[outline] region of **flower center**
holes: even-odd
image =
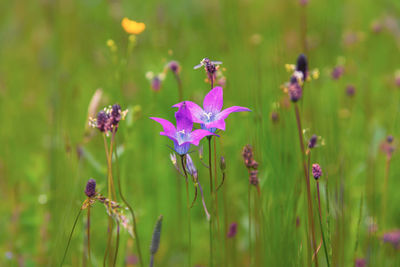
[[[211,112],[204,112],[203,115],[204,115],[203,119],[204,117],[204,122],[211,122],[213,119],[213,113]]]

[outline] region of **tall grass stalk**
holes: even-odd
[[[308,212],[308,217],[309,227],[311,232],[312,238],[312,247],[313,253],[316,249],[315,234],[314,220],[313,213],[312,202],[310,185],[308,168],[307,168],[305,160],[305,148],[304,144],[302,131],[300,114],[299,109],[297,103],[295,103],[294,106],[297,125],[299,137],[300,145],[302,156],[303,166],[306,185],[307,192]],[[318,257],[315,257],[315,265],[318,266]],[[310,256],[309,254],[308,257]]]
[[[187,173],[185,163],[185,155],[181,156],[181,163],[185,178],[186,190],[186,197],[187,209],[187,213],[188,233],[188,266],[190,267],[191,265],[191,216],[190,212],[191,208],[189,196],[188,176]]]
[[[211,140],[211,135],[206,138],[208,139],[209,161],[209,178],[210,186],[211,208],[209,224],[209,239],[210,259],[210,267],[214,266],[213,265],[213,218],[214,214],[213,199],[213,189],[212,170],[212,159]],[[212,82],[212,77],[211,79],[211,84]]]
[[[82,208],[80,208],[78,213],[76,217],[70,234],[68,240],[66,248],[64,252],[63,258],[61,262],[60,266],[63,266],[63,264],[65,260],[72,237],[74,231],[78,220],[81,214],[82,210]]]
[[[329,257],[327,249],[327,244],[326,244],[324,232],[322,222],[321,206],[320,201],[320,193],[319,186],[319,182],[317,179],[316,184],[318,200],[318,204],[319,220],[320,225],[321,233],[324,249],[325,256],[326,258],[327,266],[330,267],[329,261]]]

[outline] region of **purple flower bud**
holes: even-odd
[[[297,81],[295,77],[292,77],[291,81],[288,88],[289,96],[292,102],[297,102],[302,96],[302,89],[298,82]]]
[[[223,172],[226,168],[226,165],[225,158],[222,156],[221,155],[220,162],[220,168]]]
[[[356,91],[354,86],[352,85],[348,85],[346,88],[346,94],[350,97],[354,96],[355,92]]]
[[[186,154],[186,169],[189,174],[195,176],[197,174],[197,170],[189,154]]]
[[[234,222],[230,224],[228,234],[227,232],[227,237],[230,238],[232,238],[236,236],[237,232],[237,224],[238,223]]]
[[[320,166],[318,165],[320,164],[313,164],[312,167],[312,172],[313,176],[317,181],[321,175],[322,177],[322,171]]]
[[[249,180],[250,184],[255,185],[253,186],[258,186],[259,182],[258,175],[258,170],[251,170],[250,173]]]
[[[89,179],[86,185],[85,192],[86,196],[88,197],[92,197],[96,195],[96,181],[93,179]]]
[[[97,127],[101,132],[105,132],[106,130],[107,124],[107,120],[108,122],[109,117],[105,111],[99,111],[97,115]]]
[[[389,232],[385,233],[383,237],[383,241],[386,243],[389,243],[393,245],[393,247],[397,249],[400,248],[400,230],[396,230]]]
[[[277,123],[279,120],[279,113],[275,111],[273,111],[270,116],[273,123]]]
[[[180,66],[178,62],[176,61],[171,61],[168,63],[168,67],[173,73],[178,74],[180,71]]]
[[[119,104],[115,104],[112,106],[111,113],[111,120],[112,125],[117,126],[119,122],[121,119],[121,112],[122,110],[120,105]]]
[[[303,80],[304,82],[307,78],[308,70],[308,62],[306,56],[304,54],[300,54],[297,60],[296,67],[296,71],[298,71],[302,72],[303,76]]]
[[[314,134],[310,139],[308,144],[308,148],[312,149],[313,148],[316,146],[318,137],[316,137],[318,136]]]
[[[393,137],[392,135],[388,135],[386,139],[388,143],[392,143],[394,138]]]

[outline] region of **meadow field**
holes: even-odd
[[[400,266],[400,1],[396,0],[286,0],[282,1],[242,0],[159,0],[134,1],[122,0],[14,0],[0,2],[0,180],[0,266],[159,266],[234,267],[285,266]]]

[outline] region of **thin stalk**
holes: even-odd
[[[174,72],[173,72],[178,85],[178,92],[179,102],[182,102],[183,98],[183,94],[182,83],[180,78],[178,74]]]
[[[128,208],[131,214],[132,218],[134,235],[135,235],[135,240],[138,252],[139,262],[141,267],[144,267],[142,254],[141,251],[139,237],[137,230],[137,226],[135,214],[132,208],[125,198],[122,192],[121,184],[120,179],[119,167],[118,158],[118,154],[116,150],[114,151],[117,169],[117,174],[118,188],[120,197],[124,203]]]
[[[318,203],[319,219],[321,231],[321,234],[323,242],[324,249],[327,265],[328,267],[330,266],[329,262],[329,258],[328,254],[327,247],[324,235],[324,232],[322,224],[321,206],[320,201],[319,181],[317,179],[316,183],[318,199]]]
[[[212,225],[213,227],[212,221],[213,215],[214,217],[213,210],[213,204],[212,206],[213,201],[211,199],[211,210],[209,224],[209,238],[210,258],[210,267],[214,266],[213,265],[213,232]],[[211,153],[212,155],[211,146],[211,137],[209,136],[206,138],[208,139],[209,151],[209,171],[210,191],[210,197],[213,198],[213,190],[212,171],[212,160]]]
[[[188,266],[190,267],[191,265],[191,218],[190,211],[191,207],[190,206],[189,193],[188,178],[184,161],[185,157],[185,155],[184,155],[182,156],[181,157],[181,161],[183,172],[184,170],[186,189],[186,193],[187,211],[188,229]]]
[[[112,193],[111,192],[111,177],[110,170],[111,172],[110,159],[110,155],[112,151],[111,146],[109,151],[105,133],[104,135],[103,133],[103,137],[105,149],[107,164],[107,171],[108,191],[108,197],[111,201],[110,200],[108,204],[109,206],[109,210],[111,210]],[[106,266],[106,262],[108,254],[111,252],[112,229],[112,219],[110,215],[109,214],[108,223],[107,240],[107,244],[103,260],[103,266]],[[108,259],[111,260],[111,257]]]
[[[67,246],[64,252],[63,258],[61,262],[60,266],[62,266],[65,260],[66,255],[69,247],[72,236],[78,220],[81,214],[82,210],[82,209],[81,207],[77,215],[75,220],[70,234],[69,237],[67,244]]]
[[[89,265],[90,265],[90,257],[91,259],[90,252],[90,204],[87,209],[87,249]]]
[[[313,216],[312,202],[311,197],[311,193],[309,177],[309,173],[306,165],[305,158],[305,150],[302,131],[300,115],[299,109],[297,104],[295,104],[295,113],[298,131],[300,143],[300,148],[301,148],[303,164],[305,179],[307,191],[308,209],[308,215],[309,227],[311,227],[312,240],[313,252],[316,248],[315,235],[315,230]],[[315,265],[318,266],[318,257],[315,257]]]
[[[217,171],[217,167],[216,146],[216,138],[215,135],[213,139],[214,151],[214,183],[216,187],[218,183]],[[218,211],[218,197],[217,188],[214,193],[215,209],[215,213],[217,224],[218,237],[220,234],[220,225]]]
[[[248,187],[248,226],[249,230],[248,233],[249,251],[249,266],[252,266],[252,242],[251,233],[252,235],[251,228],[252,228],[251,225],[251,185],[249,182]]]
[[[116,242],[116,247],[115,251],[114,260],[113,266],[115,267],[116,266],[117,258],[119,247],[120,231],[120,225],[118,221],[117,222],[117,227]]]
[[[382,224],[385,224],[385,220],[387,207],[387,195],[388,185],[389,173],[390,167],[391,157],[389,154],[386,158],[385,170],[384,183],[382,199],[383,204],[382,207]]]

